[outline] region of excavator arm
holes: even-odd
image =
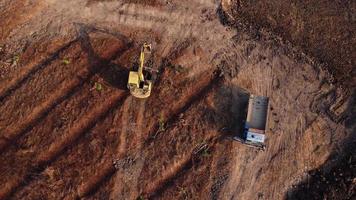
[[[145,53],[150,53],[151,51],[151,45],[146,43],[142,46],[140,56],[140,63],[138,71],[139,78],[142,83],[144,80],[143,69],[144,65]]]

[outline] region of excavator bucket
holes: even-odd
[[[140,65],[137,71],[130,71],[129,76],[128,82],[127,86],[131,94],[132,95],[137,98],[146,98],[150,96],[152,87],[152,81],[150,80],[146,80],[145,77],[143,69],[144,67],[145,54],[151,52],[151,45],[145,43],[142,48],[141,50],[140,57]]]

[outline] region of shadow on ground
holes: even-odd
[[[83,51],[87,53],[88,57],[88,61],[90,65],[88,70],[93,73],[97,73],[101,77],[109,84],[113,87],[123,90],[127,89],[126,85],[129,72],[130,71],[126,68],[118,65],[112,62],[111,61],[119,57],[129,49],[133,46],[133,42],[129,39],[122,35],[114,34],[106,32],[105,31],[96,29],[96,28],[81,24],[76,24],[78,29],[79,40]],[[106,59],[101,58],[94,50],[90,42],[90,38],[88,34],[91,32],[100,32],[111,35],[126,43],[124,47],[119,50],[112,58]],[[121,77],[125,77],[124,79]]]
[[[249,97],[249,93],[243,89],[237,86],[229,84],[225,84],[219,88],[217,93],[214,97],[214,113],[217,114],[213,116],[218,116],[222,118],[222,119],[213,120],[217,123],[221,123],[217,125],[222,128],[222,132],[224,136],[229,137],[234,136],[238,136],[242,137],[244,123],[247,115],[247,110]]]

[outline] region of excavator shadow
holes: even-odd
[[[90,73],[98,74],[106,83],[115,88],[123,90],[127,90],[127,78],[129,74],[129,69],[121,66],[113,62],[113,60],[117,59],[133,46],[133,43],[131,39],[119,33],[113,33],[103,30],[98,29],[94,27],[83,24],[76,24],[79,39],[82,50],[88,55],[89,69]],[[91,41],[89,34],[95,32],[99,32],[118,39],[124,43],[124,46],[116,51],[112,57],[104,59],[97,54],[94,49],[90,41]]]
[[[102,78],[103,78],[106,83],[115,88],[122,90],[127,90],[127,81],[129,74],[129,69],[126,68],[118,65],[114,63],[107,63],[105,67],[106,68],[102,70],[97,74]]]

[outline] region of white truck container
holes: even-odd
[[[236,136],[234,139],[245,144],[262,149],[265,149],[265,141],[266,135],[265,135],[269,105],[269,101],[268,97],[262,96],[257,96],[251,95],[249,99],[247,118],[244,127],[243,134],[242,138]]]

